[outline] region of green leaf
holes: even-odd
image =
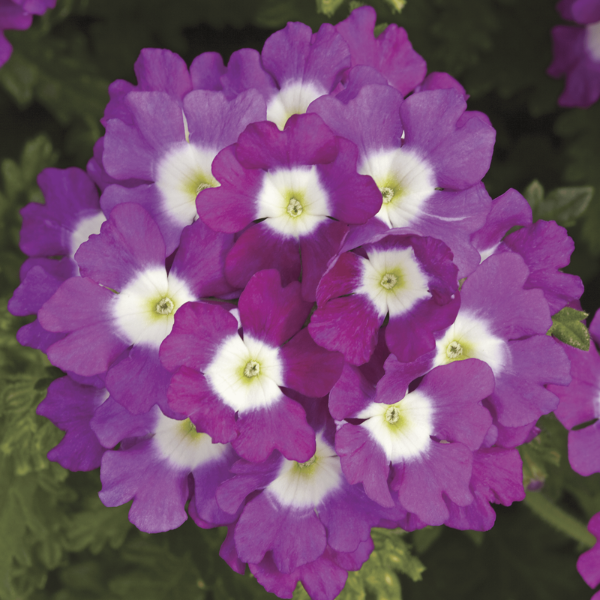
[[[119,548],[123,544],[132,525],[128,520],[129,504],[113,508],[106,508],[95,494],[86,499],[84,509],[74,515],[70,521],[65,542],[66,549],[71,552],[79,552],[86,548],[93,554],[99,554],[107,544],[114,549]]]
[[[553,220],[565,227],[571,227],[586,211],[593,197],[594,189],[590,186],[568,187],[556,188],[544,198],[544,189],[538,180],[533,180],[523,192],[532,209],[534,221],[541,220]]]
[[[530,484],[538,487],[548,479],[548,466],[559,467],[561,463],[561,449],[564,435],[564,429],[554,416],[546,416],[539,419],[538,426],[542,430],[534,439],[518,448],[523,462],[523,472],[524,486],[526,490]]]
[[[391,6],[392,10],[392,12],[399,13],[401,12],[406,5],[406,0],[385,0],[387,4]]]
[[[438,539],[442,532],[442,527],[427,526],[422,529],[414,531],[412,535],[412,539],[415,550],[417,554],[421,554],[427,551],[436,540]]]
[[[590,334],[585,324],[580,322],[588,317],[587,313],[573,309],[574,308],[566,307],[552,317],[553,324],[546,334],[548,334],[569,345],[582,350],[588,351],[590,346]]]
[[[530,205],[534,214],[538,211],[544,199],[544,189],[540,182],[536,178],[524,189],[523,196],[526,198]]]
[[[328,17],[331,17],[343,3],[346,0],[316,0],[317,12],[324,14]]]

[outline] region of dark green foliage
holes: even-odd
[[[235,575],[217,554],[226,530],[201,530],[189,521],[176,531],[155,535],[140,534],[127,520],[128,506],[108,509],[98,500],[99,473],[70,473],[46,459],[46,452],[60,441],[62,433],[35,411],[51,381],[62,374],[39,352],[20,347],[14,337],[18,327],[30,321],[6,313],[6,302],[19,282],[19,268],[25,257],[18,251],[19,212],[27,202],[43,202],[35,177],[47,166],[86,166],[96,139],[104,132],[99,124],[108,96],[108,83],[120,77],[134,82],[133,64],[143,47],[164,47],[180,53],[188,63],[201,51],[220,51],[226,58],[239,47],[260,48],[270,33],[292,19],[306,22],[315,30],[324,22],[338,22],[363,1],[345,0],[58,0],[58,8],[35,20],[31,30],[7,33],[16,50],[0,75],[0,600],[255,600],[273,598],[250,576]],[[599,260],[600,252],[600,199],[592,196],[592,188],[600,189],[600,103],[587,110],[557,108],[556,101],[563,84],[544,74],[551,59],[550,27],[560,22],[552,0],[407,0],[371,0],[379,15],[377,34],[390,22],[405,27],[416,50],[426,58],[430,71],[449,71],[470,93],[469,108],[487,113],[498,133],[495,154],[485,184],[494,198],[513,186],[526,194],[537,219],[553,219],[568,228],[577,245],[569,271],[582,276],[589,291],[581,302],[591,315],[600,304]],[[593,542],[584,525],[600,508],[600,474],[585,478],[573,473],[568,464],[567,433],[553,416],[540,419],[541,434],[522,448],[525,484],[534,488],[523,505],[498,509],[498,524],[489,532],[461,532],[433,526],[410,534],[379,529],[373,531],[376,551],[360,572],[350,574],[341,600],[400,600],[442,598],[452,600],[587,599],[592,595],[575,570],[576,557]],[[586,345],[581,313],[560,311],[550,333],[566,343]],[[300,585],[295,600],[308,597]]]
[[[534,222],[540,219],[548,221],[552,220],[565,227],[570,227],[576,224],[577,219],[585,213],[589,206],[595,190],[590,186],[557,188],[545,196],[543,187],[539,181],[535,180],[524,190],[523,194],[528,201],[532,208]]]

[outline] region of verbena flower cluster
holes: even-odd
[[[515,447],[537,436],[536,420],[557,408],[561,391],[571,382],[569,353],[547,333],[555,313],[576,302],[584,289],[579,278],[562,272],[574,247],[565,229],[552,222],[533,222],[529,203],[513,189],[492,201],[481,181],[490,164],[496,134],[485,114],[466,110],[466,91],[446,73],[429,73],[402,29],[392,24],[375,38],[375,10],[362,6],[336,26],[325,24],[314,35],[308,26],[292,22],[269,38],[261,53],[247,48],[233,53],[226,67],[217,53],[202,53],[188,68],[181,58],[166,50],[143,50],[135,66],[138,83],[113,82],[103,122],[106,130],[86,171],[47,169],[38,178],[47,203],[24,207],[21,249],[29,256],[9,308],[14,315],[38,315],[17,334],[21,344],[41,349],[67,375],[53,382],[38,410],[67,433],[48,456],[70,470],[100,469],[102,503],[112,507],[132,501],[129,520],[146,533],[176,529],[190,516],[200,528],[229,527],[220,555],[241,574],[247,566],[266,590],[290,599],[299,580],[314,600],[332,600],[343,587],[349,570],[358,570],[372,552],[371,527],[415,529],[441,524],[460,529],[488,530],[496,520],[491,503],[509,504],[524,497],[521,460]]]
[[[550,76],[556,78],[566,77],[565,88],[558,100],[559,106],[588,108],[600,98],[600,0],[560,0],[557,5],[557,9],[562,18],[577,25],[558,25],[552,29],[553,49],[553,60],[547,71]]]
[[[0,67],[7,62],[12,53],[12,47],[4,35],[4,30],[10,29],[23,30],[28,29],[32,23],[33,15],[42,15],[49,9],[54,8],[56,4],[56,0],[0,0]]]

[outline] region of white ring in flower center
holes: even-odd
[[[424,453],[431,442],[430,437],[433,433],[433,423],[434,407],[432,401],[419,390],[415,390],[393,405],[373,402],[359,413],[357,417],[366,420],[360,425],[369,431],[370,436],[383,450],[387,459],[394,463],[414,458]]]
[[[211,170],[212,163],[218,151],[216,149],[202,148],[192,144],[184,142],[170,149],[160,160],[156,168],[156,184],[162,198],[162,208],[174,221],[183,227],[192,223],[197,216],[196,205],[196,197],[202,190],[220,185],[213,176]]]
[[[420,301],[431,297],[428,287],[428,279],[421,269],[420,264],[416,258],[413,249],[409,247],[402,249],[380,250],[369,250],[367,259],[362,259],[363,268],[361,284],[355,292],[366,294],[378,312],[379,316],[385,316],[389,311],[390,318],[403,314],[409,311]]]
[[[506,341],[492,334],[486,321],[466,312],[461,310],[458,315],[453,325],[448,328],[442,337],[435,342],[437,351],[433,366],[438,366],[450,363],[455,360],[460,360],[470,358],[476,358],[485,362],[489,365],[496,376],[502,373],[510,363],[510,354],[508,345]]]
[[[158,413],[152,442],[160,457],[169,461],[174,467],[192,470],[205,463],[223,460],[227,451],[228,445],[213,442],[209,434],[199,433],[189,419],[183,421],[171,419],[163,415],[157,408]]]
[[[209,366],[205,369],[204,374],[213,390],[225,404],[237,411],[244,411],[266,407],[278,401],[283,396],[279,386],[284,386],[283,367],[278,348],[270,346],[246,334],[243,339],[237,333],[224,339],[217,350]]]
[[[312,82],[299,81],[285,83],[279,92],[272,97],[267,106],[267,120],[274,122],[280,130],[283,130],[288,119],[294,114],[304,114],[311,103],[317,98],[328,93],[325,89]]]
[[[321,434],[316,435],[316,451],[314,456],[303,464],[283,458],[277,478],[267,486],[266,492],[273,496],[280,505],[300,509],[315,508],[330,494],[339,488],[343,480],[340,461],[333,448],[324,441]]]
[[[118,328],[130,344],[141,344],[153,346],[158,348],[162,342],[172,330],[176,310],[186,302],[196,300],[186,282],[172,273],[167,276],[165,267],[154,267],[141,272],[116,296],[113,310],[113,314]]]
[[[390,150],[373,151],[364,158],[358,168],[358,173],[370,175],[375,181],[382,193],[382,207],[376,216],[390,227],[405,227],[417,221],[425,206],[426,200],[435,193],[436,181],[434,170],[424,158],[420,157],[416,151],[404,148]]]
[[[307,167],[296,167],[288,169],[280,169],[265,173],[261,190],[258,195],[255,219],[266,219],[265,223],[272,229],[283,236],[297,238],[312,233],[321,223],[325,221],[330,213],[327,193],[320,182],[316,166]]]

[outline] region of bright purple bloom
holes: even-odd
[[[315,35],[309,26],[296,22],[289,22],[286,27],[270,36],[267,40],[260,55],[256,51],[249,49],[240,50],[232,54],[227,69],[227,74],[221,78],[227,95],[234,95],[248,89],[257,89],[267,101],[267,119],[283,129],[290,115],[305,113],[310,103],[318,97],[332,92],[340,81],[343,74],[351,64],[350,51],[347,44],[332,25],[324,23]]]
[[[359,425],[345,423],[336,434],[336,450],[340,456],[343,472],[350,483],[362,483],[368,496],[383,506],[394,507],[396,498],[405,510],[416,515],[424,524],[441,525],[450,515],[444,496],[459,506],[468,506],[475,500],[469,488],[472,471],[473,452],[480,448],[492,423],[492,416],[480,402],[494,391],[494,379],[490,368],[480,361],[474,360],[438,367],[426,375],[416,389],[405,395],[401,384],[396,384],[394,372],[387,370],[383,377],[374,388],[353,366],[346,368],[330,396],[330,410],[335,419],[362,419]]]
[[[561,0],[556,7],[564,19],[573,21],[580,26],[559,25],[552,29],[554,59],[546,71],[550,76],[556,78],[566,77],[565,88],[558,100],[559,106],[587,108],[600,99],[600,0]]]
[[[492,448],[483,448],[473,453],[473,467],[470,486],[474,499],[472,504],[465,506],[460,506],[445,498],[450,514],[444,525],[458,529],[486,531],[493,527],[496,515],[489,503],[498,503],[508,507],[515,501],[522,501],[525,497],[525,492],[523,484],[522,461],[518,451],[514,449]]]
[[[273,574],[293,574],[298,568],[316,561],[326,553],[331,560],[331,554],[361,552],[366,541],[370,553],[370,528],[378,523],[385,511],[367,498],[359,486],[351,486],[345,479],[334,446],[335,424],[326,411],[326,405],[321,399],[319,407],[312,407],[309,399],[298,398],[308,407],[309,419],[317,438],[316,451],[308,461],[298,462],[286,459],[278,453],[274,453],[265,461],[259,464],[238,461],[231,469],[236,476],[222,484],[217,492],[217,500],[222,509],[234,514],[246,500],[234,532],[235,550],[241,561],[254,565],[261,572],[265,569]],[[313,565],[317,570],[328,565]]]
[[[93,234],[98,233],[102,224],[106,219],[100,208],[98,192],[90,178],[84,171],[74,168],[62,170],[49,168],[39,173],[38,183],[46,200],[46,204],[30,203],[21,210],[23,224],[20,235],[20,249],[30,257],[20,268],[21,283],[8,303],[8,308],[12,315],[24,316],[37,313],[41,307],[68,278],[78,275],[79,269],[73,258],[79,246]],[[37,320],[20,328],[16,338],[21,344],[47,351],[48,347],[65,336],[61,333],[54,333],[44,330]]]
[[[596,588],[600,582],[600,545],[597,541],[593,548],[581,554],[577,562],[577,569],[584,580],[591,588]],[[588,529],[591,534],[595,536],[597,540],[600,540],[600,513],[596,513],[590,520],[588,524]],[[600,600],[600,590],[592,596],[591,600]]]
[[[12,54],[12,47],[5,37],[3,31],[7,29],[22,30],[27,29],[32,25],[32,15],[42,15],[49,9],[54,8],[56,4],[56,0],[0,0],[0,67],[6,63]]]
[[[348,553],[336,552],[328,546],[320,557],[316,560],[298,567],[289,573],[281,573],[274,562],[272,556],[268,555],[258,564],[250,564],[250,570],[257,580],[267,591],[275,594],[281,598],[292,598],[296,585],[300,580],[312,600],[334,600],[341,592],[345,584],[348,571],[358,571],[371,554],[373,547],[371,539],[361,543],[355,551]]]
[[[554,222],[539,220],[533,224],[530,205],[523,196],[512,189],[495,199],[484,226],[472,236],[471,241],[479,252],[482,261],[493,254],[505,252],[515,252],[523,258],[530,272],[523,289],[542,289],[553,316],[566,306],[579,299],[583,292],[583,284],[578,276],[564,273],[560,270],[568,265],[574,248],[574,242],[568,235],[567,230]],[[522,226],[518,230],[506,236],[511,227]]]
[[[401,360],[411,361],[435,347],[434,332],[447,328],[454,320],[459,308],[457,268],[452,261],[452,255],[446,245],[436,239],[414,236],[382,234],[361,248],[361,254],[350,252],[340,255],[321,279],[317,292],[317,311],[312,315],[309,330],[314,340],[320,345],[330,350],[342,352],[349,363],[359,365],[368,361],[376,346],[380,327],[389,314],[389,323],[386,330],[387,347]]]
[[[292,115],[282,132],[271,122],[253,123],[239,138],[238,143],[222,151],[213,162],[213,174],[221,186],[206,190],[198,199],[197,206],[200,217],[214,230],[233,233],[242,231],[227,259],[226,276],[235,287],[244,287],[254,273],[271,267],[279,270],[284,285],[302,277],[302,292],[305,300],[314,301],[317,285],[330,260],[337,252],[348,229],[348,224],[364,223],[375,214],[381,205],[381,196],[371,178],[356,172],[357,151],[354,144],[333,134],[317,114]]]
[[[426,74],[426,64],[424,59],[414,51],[405,30],[395,24],[391,24],[375,39],[374,32],[377,16],[374,8],[370,6],[362,6],[352,11],[349,17],[338,23],[335,27],[350,48],[352,67],[363,65],[369,66],[383,75],[389,84],[399,90],[404,97],[416,88],[423,80]]]
[[[215,233],[199,221],[184,230],[181,244],[168,273],[165,264],[166,256],[164,242],[156,224],[141,206],[127,203],[114,208],[98,235],[93,236],[78,249],[76,260],[81,271],[81,277],[73,277],[64,282],[39,311],[40,324],[48,331],[68,335],[48,348],[48,358],[58,367],[82,376],[91,376],[107,372],[106,385],[113,397],[134,413],[144,412],[157,403],[166,411],[166,391],[171,375],[160,365],[158,354],[160,344],[170,331],[176,310],[188,301],[231,293],[231,287],[224,281],[223,271],[224,257],[231,245],[231,236]]]
[[[313,398],[325,396],[337,380],[343,366],[343,356],[318,347],[303,326],[312,306],[301,298],[300,283],[294,282],[283,288],[277,271],[269,270],[254,275],[240,296],[239,309],[243,338],[238,331],[239,326],[235,317],[219,306],[191,303],[177,315],[172,333],[162,344],[160,354],[163,365],[172,372],[178,370],[172,379],[168,394],[170,406],[178,412],[187,415],[200,431],[206,431],[216,442],[231,442],[240,456],[252,462],[264,461],[275,448],[290,460],[307,461],[315,452],[315,435],[307,422],[303,407],[287,396],[281,388],[288,388]]]
[[[466,111],[465,98],[454,89],[436,89],[416,93],[404,100],[398,91],[388,86],[365,85],[347,102],[331,96],[319,97],[308,110],[319,114],[335,134],[353,141],[359,148],[358,172],[372,176],[379,189],[383,202],[377,216],[366,225],[354,228],[345,245],[345,250],[360,245],[371,236],[391,228],[409,228],[412,232],[440,239],[451,248],[461,278],[469,274],[479,262],[479,256],[468,240],[470,235],[482,227],[490,207],[490,199],[480,181],[489,168],[496,133],[483,113]]]
[[[120,183],[107,186],[102,195],[102,207],[108,213],[116,205],[127,202],[134,202],[143,206],[157,223],[165,242],[167,255],[171,254],[179,244],[181,231],[197,217],[195,200],[201,191],[219,184],[211,174],[211,165],[218,152],[235,141],[248,124],[265,118],[265,102],[256,91],[250,90],[230,100],[220,91],[192,90],[181,99],[163,91],[129,91],[118,106],[124,107],[117,117],[107,118],[103,147],[98,149],[107,176]]]
[[[585,476],[600,472],[600,420],[600,381],[600,356],[593,342],[588,351],[580,350],[567,345],[563,345],[571,363],[571,382],[567,387],[557,386],[549,386],[550,390],[559,397],[560,403],[555,413],[560,422],[569,430],[569,461],[574,471]],[[586,427],[577,429],[575,427],[591,421],[595,421]]]
[[[485,404],[492,412],[499,431],[499,444],[503,428],[523,428],[507,433],[523,442],[540,416],[554,410],[559,402],[557,396],[546,389],[546,384],[567,385],[570,380],[568,359],[560,343],[546,334],[552,323],[548,305],[541,290],[524,288],[530,273],[522,258],[515,253],[506,253],[492,256],[483,262],[461,287],[461,306],[455,322],[436,341],[436,349],[411,363],[393,362],[393,371],[399,375],[397,382],[405,391],[410,383],[436,366],[470,358],[477,358],[486,362],[493,370],[496,382],[495,389]],[[501,444],[512,447],[507,441]]]
[[[67,377],[61,377],[50,384],[46,398],[38,406],[36,412],[52,421],[59,428],[66,432],[61,442],[48,453],[48,459],[57,462],[63,467],[72,471],[90,471],[100,466],[100,461],[105,449],[98,440],[90,425],[95,410],[105,402],[109,395],[106,389],[80,384]]]
[[[200,527],[210,527],[232,523],[237,516],[223,512],[216,503],[215,496],[217,487],[230,476],[229,468],[238,457],[229,445],[214,444],[208,435],[197,432],[190,419],[176,420],[166,417],[156,405],[143,415],[133,415],[110,398],[97,409],[91,421],[91,426],[103,446],[108,449],[102,459],[100,475],[103,487],[98,496],[106,506],[119,506],[133,499],[128,519],[139,529],[151,533],[165,531],[179,527],[187,518],[185,504],[190,499],[189,512]],[[111,450],[120,443],[119,450]]]

